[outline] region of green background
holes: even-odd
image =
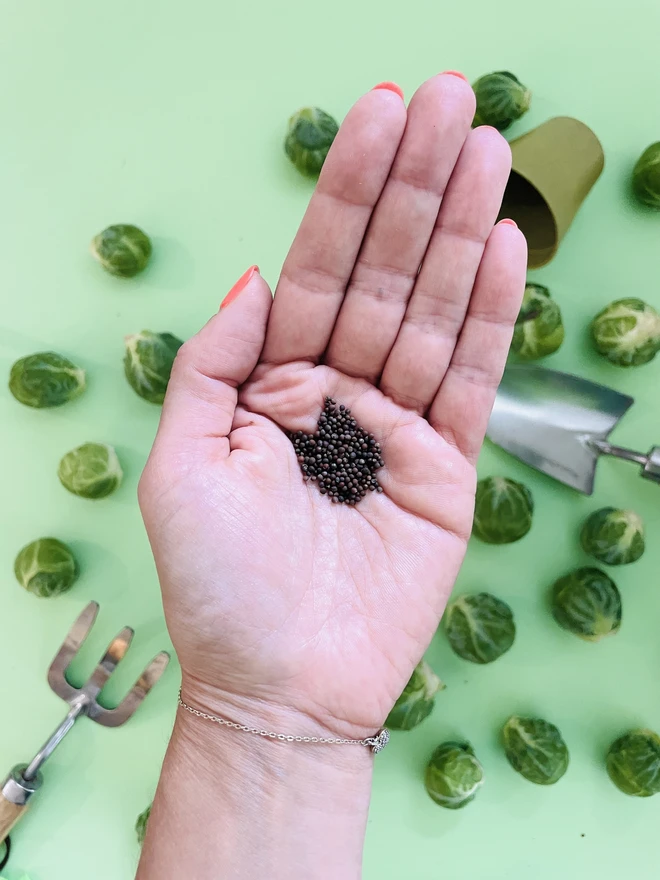
[[[76,667],[81,677],[123,623],[137,627],[137,639],[112,688],[118,696],[155,652],[168,646],[155,572],[136,502],[137,481],[157,425],[159,409],[140,400],[126,384],[121,367],[123,335],[146,328],[190,336],[212,314],[235,279],[254,261],[273,285],[312,188],[286,162],[281,145],[286,118],[303,104],[317,104],[340,119],[360,93],[386,78],[398,81],[408,97],[423,79],[444,69],[461,68],[471,79],[492,69],[511,68],[534,92],[531,112],[509,132],[516,135],[556,114],[576,115],[594,128],[606,148],[606,169],[552,264],[532,276],[549,285],[564,311],[568,334],[563,349],[546,363],[610,384],[638,399],[614,437],[643,449],[660,440],[660,361],[628,372],[608,365],[591,353],[586,330],[591,315],[613,298],[639,294],[659,308],[658,265],[660,217],[633,206],[627,196],[627,178],[638,153],[659,136],[660,69],[651,35],[660,32],[658,0],[610,4],[596,16],[589,0],[559,0],[543,8],[517,0],[446,4],[410,0],[403,5],[337,0],[332,5],[114,0],[110,3],[3,1],[0,7],[0,166],[1,280],[0,373],[21,355],[52,347],[89,369],[89,392],[60,411],[31,411],[0,390],[0,480],[2,497],[0,622],[0,756],[7,768],[32,756],[64,710],[45,682],[45,670],[72,620],[91,597],[102,603],[98,624]],[[480,474],[501,473],[527,480],[538,504],[532,531],[520,544],[499,548],[472,543],[457,590],[491,590],[512,605],[519,626],[512,651],[491,667],[477,668],[455,657],[439,635],[427,656],[447,684],[430,719],[410,734],[399,734],[377,762],[364,877],[478,880],[648,876],[656,869],[660,800],[635,800],[618,793],[604,773],[603,756],[610,741],[631,726],[660,727],[658,690],[660,597],[660,493],[622,462],[602,461],[593,498],[584,498],[533,473],[490,446],[480,459]],[[133,877],[138,855],[133,829],[135,817],[152,797],[170,730],[179,676],[174,662],[161,684],[126,728],[109,731],[83,719],[47,766],[45,788],[15,835],[9,880],[25,869],[34,880],[115,879]],[[606,504],[632,506],[646,518],[650,547],[641,562],[614,573],[625,602],[621,634],[599,644],[586,644],[556,627],[547,610],[547,587],[558,575],[586,561],[577,544],[578,524],[589,511]],[[547,791],[525,781],[508,767],[498,742],[498,729],[511,712],[542,714],[561,727],[573,758],[567,776]],[[423,768],[435,744],[458,735],[471,740],[486,769],[487,781],[474,804],[456,814],[434,806],[422,787]],[[22,592],[12,577],[13,556],[24,543],[48,533],[71,543],[83,564],[82,578],[68,595],[48,602]],[[75,498],[60,487],[55,474],[60,455],[86,439],[114,443],[126,469],[126,482],[112,498],[97,503]],[[156,256],[145,275],[129,283],[105,275],[86,251],[91,235],[112,222],[136,222],[153,236]]]

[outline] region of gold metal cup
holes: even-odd
[[[529,251],[528,268],[537,268],[546,264],[554,257],[579,208],[600,175],[604,166],[604,154],[600,142],[592,130],[579,120],[568,117],[555,117],[511,142],[512,158],[512,169],[499,217],[513,219],[527,238]]]

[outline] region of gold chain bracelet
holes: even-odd
[[[358,745],[370,747],[373,754],[377,754],[385,748],[391,737],[387,728],[382,728],[376,735],[359,740],[353,739],[307,736],[277,733],[258,728],[240,724],[202,711],[190,706],[183,699],[179,690],[178,703],[182,709],[195,716],[229,728],[274,740],[293,743],[307,743],[337,745]]]

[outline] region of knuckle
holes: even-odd
[[[193,338],[184,342],[177,352],[173,364],[172,372],[182,373],[194,363],[195,355],[195,343],[194,345],[195,336]]]

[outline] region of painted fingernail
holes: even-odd
[[[452,70],[447,70],[449,71],[444,71],[442,75],[451,75],[459,78],[467,82],[468,82],[467,77],[463,74],[461,72]]]
[[[504,224],[514,226],[512,227],[518,228],[517,224],[514,220],[507,218],[506,219],[502,219],[499,224]]]
[[[233,302],[245,288],[253,277],[255,273],[259,273],[259,268],[257,265],[253,265],[243,274],[227,294],[220,305],[221,310]]]
[[[395,93],[403,100],[404,98],[404,94],[402,90],[396,83],[387,81],[379,84],[375,86],[372,90],[389,90]]]

